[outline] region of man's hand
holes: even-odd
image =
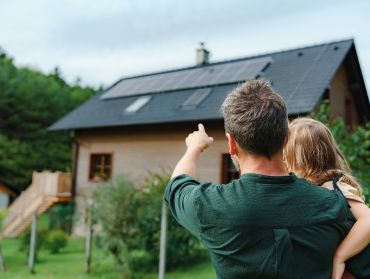
[[[186,174],[195,177],[196,173],[197,161],[201,152],[207,148],[213,141],[213,138],[208,136],[203,125],[198,123],[198,131],[194,131],[193,133],[189,134],[185,141],[187,146],[187,150],[183,157],[180,160],[175,168],[173,173],[172,178],[182,174]]]
[[[204,124],[198,124],[198,131],[194,131],[193,133],[189,134],[185,141],[188,149],[188,151],[201,152],[207,148],[208,148],[211,143],[212,143],[214,139],[213,138],[208,136],[203,125]]]

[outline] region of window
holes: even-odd
[[[238,179],[240,176],[240,174],[233,163],[229,154],[222,154],[222,172],[221,183],[228,183],[235,179]]]
[[[200,105],[210,94],[212,90],[212,88],[204,88],[202,89],[198,89],[194,91],[192,95],[191,95],[183,102],[182,107],[181,105],[182,110],[188,110],[193,109]]]
[[[348,127],[352,128],[352,112],[353,114],[352,106],[352,102],[350,98],[346,98],[345,101],[345,122]]]
[[[110,179],[112,174],[112,154],[106,153],[101,153],[99,154],[91,154],[90,159],[90,164],[89,179],[94,180],[100,180],[98,179],[106,180]]]
[[[137,99],[132,103],[125,109],[125,113],[128,114],[136,113],[138,111],[145,105],[150,101],[151,97],[152,96],[142,96]]]

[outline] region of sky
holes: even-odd
[[[98,86],[108,86],[123,77],[194,65],[195,61],[195,50],[200,42],[205,42],[207,47],[211,52],[211,61],[217,61],[345,39],[354,38],[363,74],[370,94],[370,1],[364,0],[325,0],[279,0],[258,1],[242,0],[108,0],[101,1],[82,0],[0,0],[0,45],[7,54],[14,58],[16,64],[20,66],[28,66],[49,74],[58,65],[65,80],[74,83],[79,79],[83,85]]]

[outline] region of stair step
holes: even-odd
[[[17,236],[23,232],[32,222],[32,215],[36,209],[39,216],[55,204],[61,202],[70,201],[71,193],[67,191],[71,191],[71,175],[66,173],[58,172],[50,172],[46,171],[44,172],[33,172],[32,184],[24,191],[21,194],[12,204],[9,208],[8,216],[5,220],[5,224],[2,235],[5,236]]]
[[[32,222],[32,214],[30,214],[23,218],[21,222],[16,222],[19,224],[16,224],[14,228],[9,232],[7,232],[5,236],[9,236],[14,237],[19,236]],[[45,197],[42,201],[38,208],[37,212],[39,216],[50,208],[57,202],[60,200],[56,197]],[[6,232],[6,230],[3,231]],[[9,227],[10,223],[8,226]]]

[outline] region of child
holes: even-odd
[[[329,129],[321,122],[308,118],[297,118],[289,124],[289,135],[288,140],[284,149],[284,156],[288,170],[294,172],[299,176],[305,178],[314,184],[322,186],[331,190],[335,189],[341,191],[349,203],[351,212],[357,221],[355,223],[346,237],[338,247],[334,256],[333,263],[333,279],[341,279],[345,268],[345,262],[350,258],[362,251],[370,242],[370,210],[365,204],[361,187],[351,174],[350,168],[344,157],[340,151]]]

